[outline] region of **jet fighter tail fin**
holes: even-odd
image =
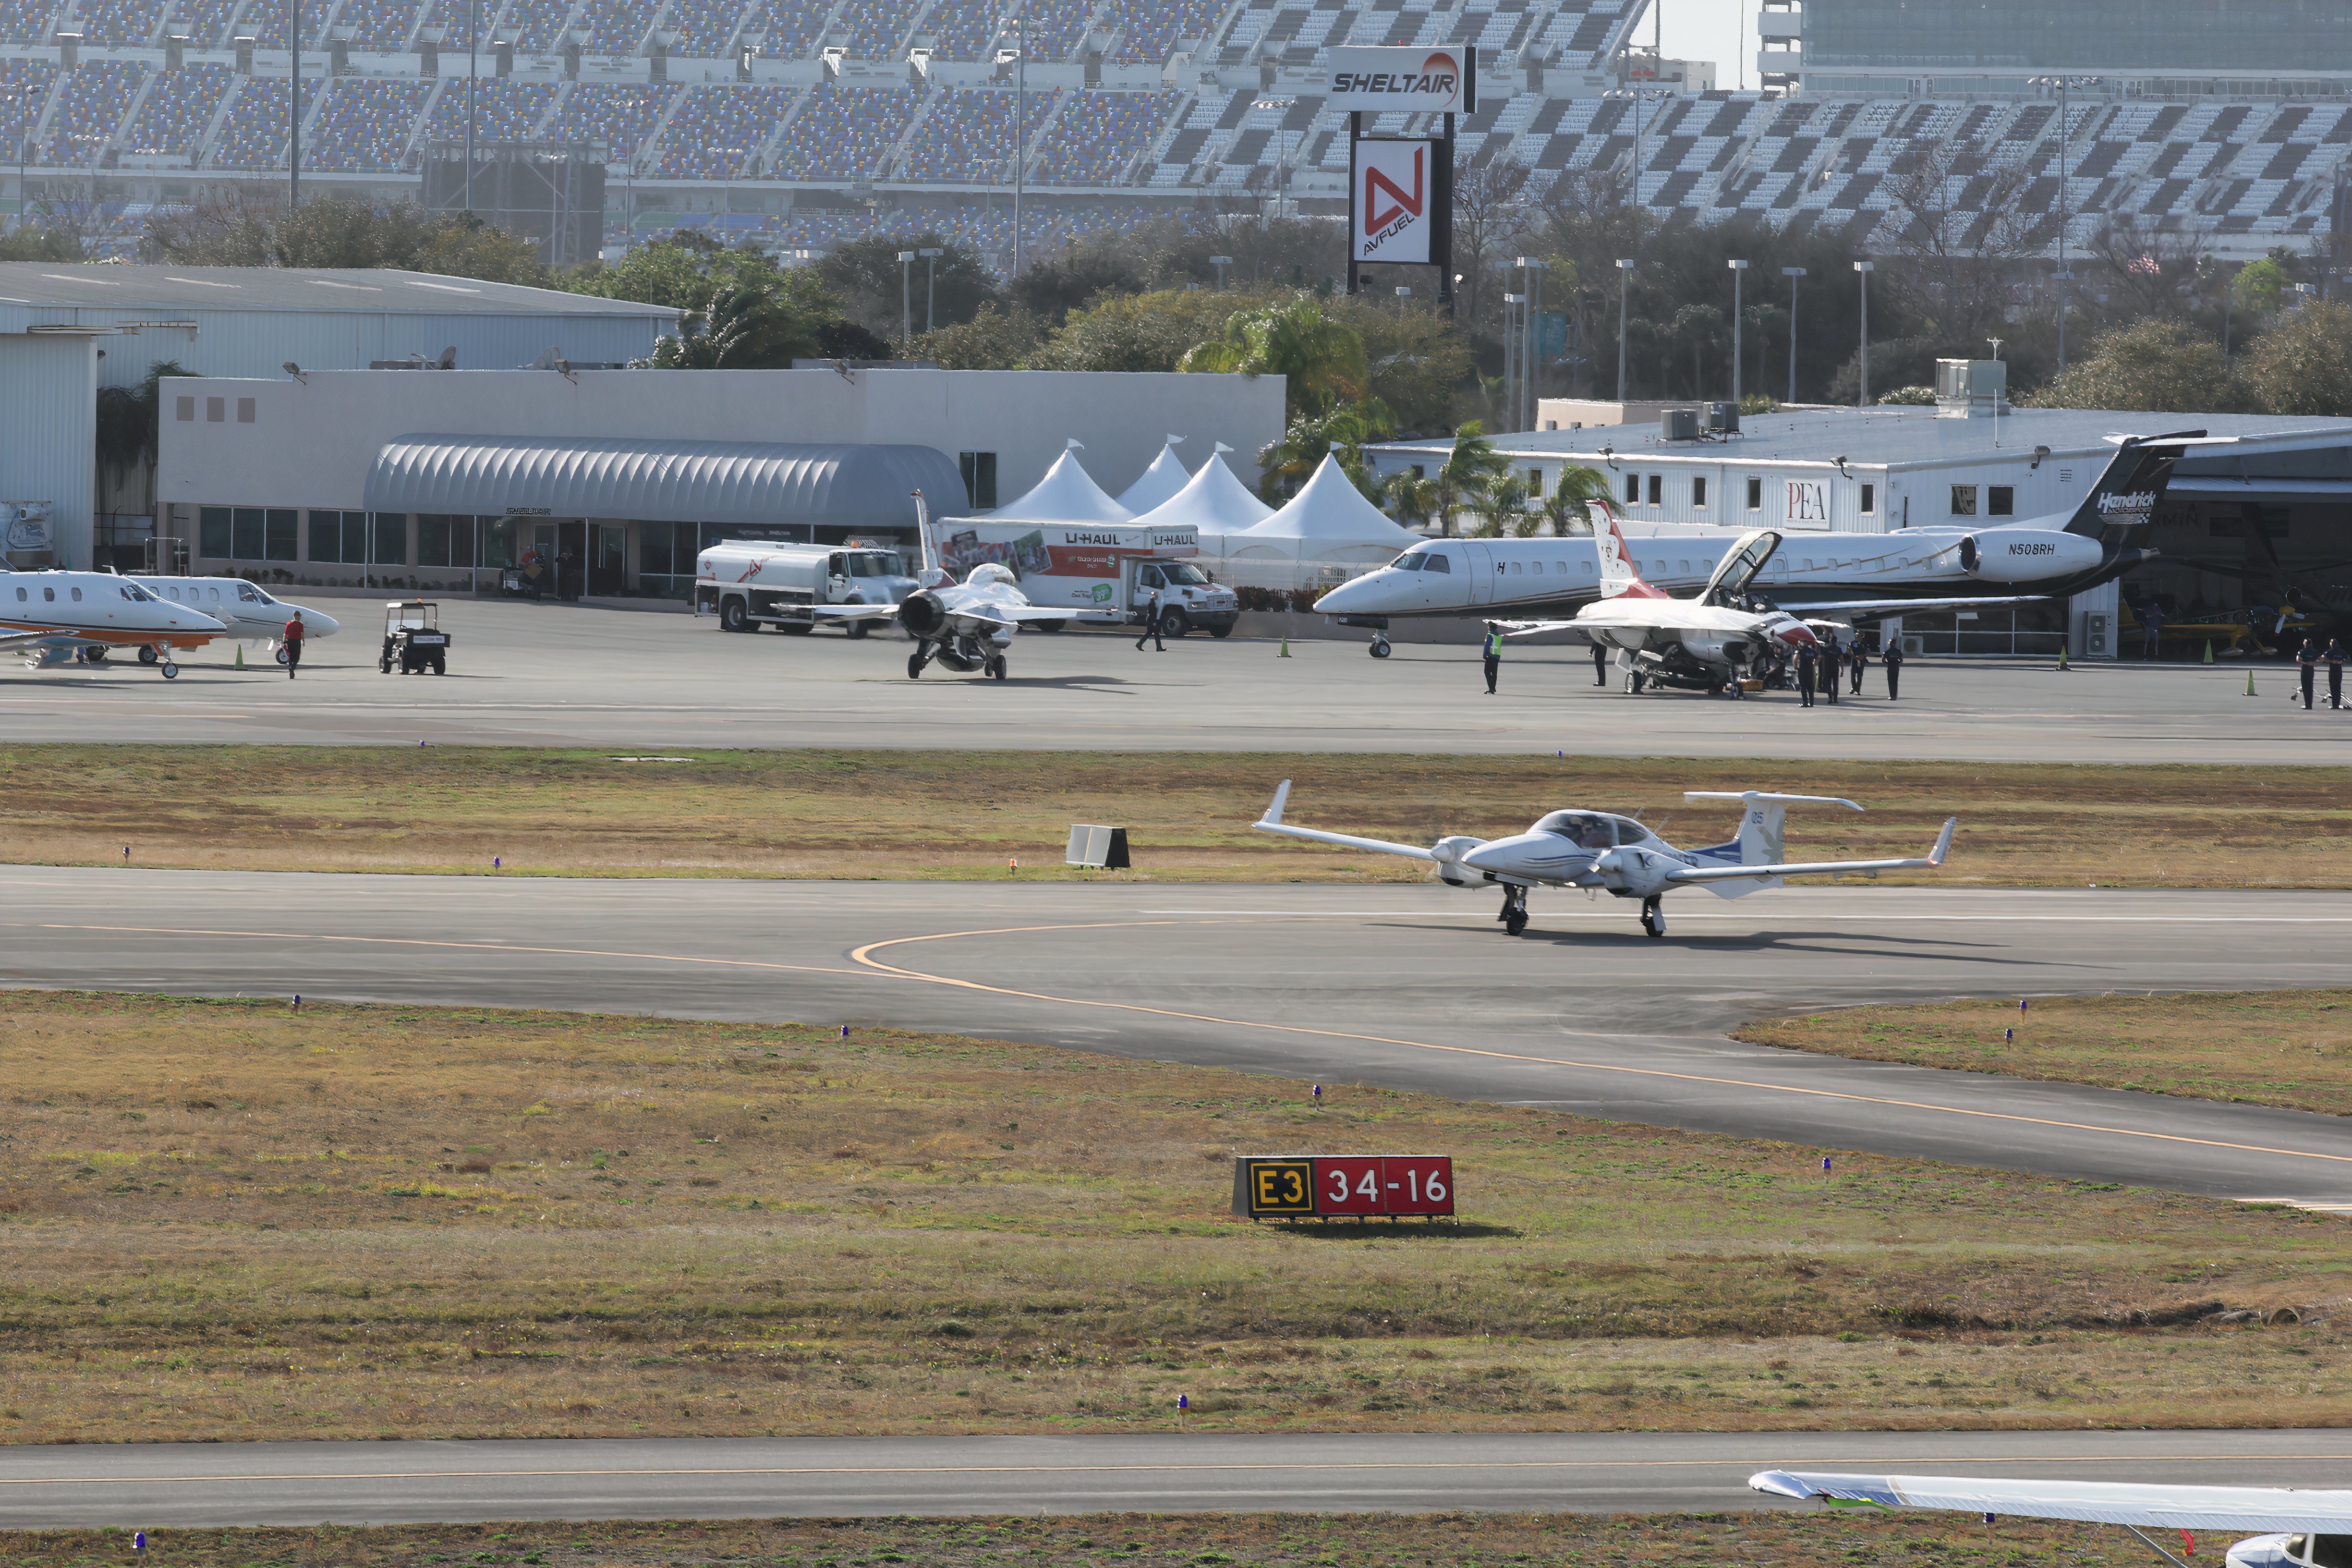
[[[1641,579],[1613,511],[1602,501],[1603,513],[1607,521],[1606,530],[1595,530],[1594,540],[1599,563],[1599,589],[1602,597],[1664,598],[1669,595]]]
[[[1786,806],[1790,804],[1824,804],[1841,805],[1857,811],[1864,810],[1858,804],[1843,798],[1748,791],[1743,792],[1685,791],[1685,800],[1727,799],[1742,801],[1746,807],[1738,835],[1741,866],[1782,864]]]

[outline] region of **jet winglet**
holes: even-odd
[[[1283,813],[1291,786],[1291,781],[1286,778],[1278,787],[1270,805],[1261,818],[1259,825],[1265,826],[1281,826]]]
[[[1928,866],[1939,868],[1948,852],[1957,826],[1957,816],[1947,818],[1935,847],[1927,858]]]

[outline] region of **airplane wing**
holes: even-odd
[[[807,606],[815,618],[832,620],[863,620],[896,618],[900,610],[897,604],[844,605],[814,605]]]
[[[84,647],[86,640],[72,633],[51,629],[0,634],[0,649],[47,647]]]
[[[1511,620],[1490,622],[1507,637],[1518,637],[1555,631],[1583,631],[1589,629],[1573,620],[1560,619],[1541,620]]]
[[[1281,820],[1292,782],[1285,779],[1265,814],[1254,826],[1257,829],[1302,839],[1362,848],[1434,862],[1436,857],[1426,848],[1366,837],[1334,834],[1285,825]]]
[[[2021,595],[1956,597],[1924,599],[1883,599],[1776,601],[1784,611],[1801,617],[1817,611],[1859,612],[1865,619],[1898,616],[1907,612],[1926,613],[1937,610],[2006,605],[2047,602],[2051,595]]]
[[[1803,1473],[1769,1470],[1750,1477],[1750,1489],[1769,1495],[1894,1510],[1922,1509],[2168,1529],[2342,1533],[2352,1530],[2352,1491],[2248,1487],[2188,1486],[2002,1479]]]
[[[1675,882],[1704,882],[1747,879],[1915,868],[1937,868],[1947,857],[1957,825],[1957,817],[1948,818],[1933,850],[1924,858],[1842,862],[1796,863],[1717,868],[1683,868],[1667,873],[1667,879]]]
[[[1021,606],[992,606],[985,614],[1006,623],[1078,622],[1101,625],[1124,624],[1124,617],[1113,612],[1054,608],[1050,606],[1024,605]]]

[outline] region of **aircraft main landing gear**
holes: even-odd
[[[1654,939],[1662,938],[1665,931],[1665,923],[1663,914],[1660,896],[1653,895],[1643,901],[1640,916],[1641,926],[1645,934]]]
[[[1009,671],[1008,658],[1003,654],[998,654],[990,658],[984,666],[984,673],[989,677],[1001,682],[1007,679]]]
[[[1512,886],[1505,889],[1503,908],[1496,918],[1505,925],[1507,934],[1515,938],[1521,935],[1528,923],[1526,888]]]
[[[929,661],[929,647],[928,642],[919,641],[915,651],[908,656],[907,668],[908,679],[919,679],[924,668]]]
[[[1384,659],[1390,657],[1391,652],[1391,646],[1385,634],[1376,634],[1369,647],[1370,656],[1376,659]]]

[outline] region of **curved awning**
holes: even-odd
[[[955,462],[935,448],[912,445],[801,444],[661,440],[614,437],[480,437],[412,433],[385,443],[370,467],[362,503],[371,511],[474,514],[520,512],[564,517],[737,524],[803,521],[856,528],[909,529],[917,521],[910,491],[923,489],[936,510],[961,510],[965,492]]]

